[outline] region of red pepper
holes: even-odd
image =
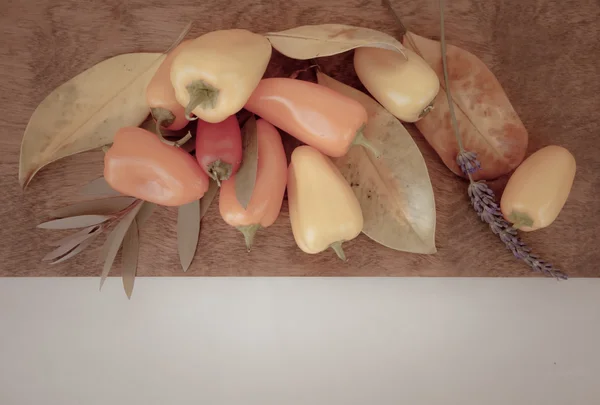
[[[201,168],[220,185],[221,181],[228,179],[239,170],[242,158],[242,144],[241,131],[236,116],[232,115],[220,123],[209,123],[198,119],[196,138],[196,157]]]
[[[179,206],[200,199],[208,189],[209,179],[192,156],[180,148],[163,143],[155,134],[138,127],[126,127],[120,129],[115,135],[112,147],[107,152],[104,159],[104,176],[109,185],[118,192],[158,204],[168,206]]]

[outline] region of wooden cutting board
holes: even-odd
[[[48,211],[76,201],[76,190],[102,173],[102,152],[88,152],[53,163],[38,174],[25,193],[21,191],[17,179],[20,141],[29,117],[39,102],[55,87],[99,61],[121,53],[166,50],[188,21],[193,21],[192,37],[211,30],[235,27],[261,32],[281,30],[304,24],[339,23],[364,26],[400,35],[394,19],[381,1],[345,0],[296,0],[278,1],[106,0],[88,1],[64,0],[1,0],[0,28],[0,184],[2,192],[0,239],[0,276],[98,276],[102,268],[97,246],[66,262],[52,267],[39,261],[50,248],[48,241],[59,236],[52,232],[34,228],[47,217]],[[573,152],[579,167],[572,192],[559,218],[549,228],[522,236],[539,254],[574,277],[600,276],[600,251],[597,247],[600,228],[600,73],[600,7],[596,0],[541,1],[503,1],[453,0],[447,2],[447,40],[479,56],[497,76],[530,133],[529,154],[547,144],[561,144]],[[466,193],[467,183],[451,174],[415,129],[408,126],[426,160],[434,188],[437,210],[437,254],[428,256],[397,252],[383,247],[362,236],[347,244],[348,263],[341,263],[332,252],[306,256],[294,245],[286,205],[275,225],[259,233],[252,253],[246,253],[241,235],[222,221],[215,203],[205,218],[197,255],[187,275],[200,276],[530,276],[530,268],[515,259],[471,210]],[[182,276],[176,249],[176,209],[158,208],[142,231],[139,276]],[[437,1],[406,0],[393,2],[409,29],[436,40],[439,36]],[[325,72],[353,86],[358,86],[349,54],[321,60]],[[267,74],[284,75],[309,64],[275,56]],[[492,184],[501,193],[505,178]],[[112,274],[120,274],[118,264]]]

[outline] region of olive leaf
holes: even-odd
[[[83,242],[97,234],[101,233],[102,229],[100,226],[96,225],[97,226],[92,226],[63,239],[60,244],[58,248],[50,252],[42,258],[42,261],[51,261],[64,255],[68,253]]]
[[[57,260],[51,263],[51,265],[57,264],[67,260],[71,258],[80,253],[92,244],[97,237],[102,233],[100,232],[95,232],[91,237],[87,239],[63,256]]]
[[[139,211],[136,217],[136,220],[138,229],[142,227],[143,225],[152,214],[156,208],[156,204],[147,201],[143,201],[142,206]]]
[[[102,228],[102,225],[92,225],[79,231],[75,233],[65,237],[57,241],[52,241],[48,243],[51,246],[60,246],[65,244],[70,243],[71,240],[78,238],[82,235],[87,235],[93,232],[97,229]]]
[[[80,190],[80,194],[87,196],[102,196],[106,197],[117,196],[122,196],[119,192],[111,188],[103,176],[92,181],[87,184]]]
[[[178,210],[177,231],[178,251],[181,265],[184,272],[186,272],[194,258],[198,243],[200,228],[200,201],[198,200],[193,201],[193,202],[180,206]]]
[[[110,143],[119,128],[127,126],[138,126],[148,114],[148,107],[145,96],[145,88],[165,57],[163,53],[129,53],[112,57],[97,64],[69,80],[54,90],[41,102],[32,115],[26,128],[21,145],[19,172],[19,182],[24,189],[35,174],[45,165],[70,155],[97,148]]]
[[[374,158],[362,148],[351,148],[345,156],[332,160],[352,187],[361,205],[364,219],[363,233],[375,241],[392,249],[416,253],[431,254],[436,252],[435,241],[436,212],[433,191],[425,162],[417,146],[408,132],[399,121],[369,96],[318,71],[318,82],[361,103],[368,112],[368,121],[363,133],[368,140],[385,146],[379,159]]]
[[[122,247],[122,261],[123,265],[122,272],[122,280],[124,289],[127,296],[130,300],[133,291],[138,262],[139,250],[139,234],[137,220],[134,218],[124,237]]]
[[[75,216],[48,221],[40,224],[36,227],[43,229],[66,229],[81,228],[88,227],[92,225],[96,225],[107,221],[113,217],[106,215],[78,215]]]
[[[209,185],[208,189],[200,200],[200,218],[202,219],[208,210],[217,193],[219,189],[218,185],[214,179],[210,179]]]
[[[391,50],[403,53],[404,46],[392,36],[379,31],[367,28],[338,24],[323,24],[321,25],[306,25],[279,32],[274,32],[265,34],[275,49],[286,56],[295,59],[303,60],[334,55],[360,47],[373,47]]]
[[[242,130],[243,153],[241,166],[234,177],[235,181],[235,187],[236,197],[243,208],[246,209],[251,199],[255,187],[258,164],[258,152],[257,129],[255,116],[251,116],[246,122]]]
[[[74,204],[54,210],[50,214],[51,217],[60,218],[68,217],[76,215],[82,215],[91,214],[102,215],[113,214],[126,208],[132,204],[135,200],[134,198],[121,196],[123,197],[118,197],[94,200],[82,202]]]
[[[104,251],[105,261],[102,273],[101,272],[100,289],[101,289],[111,269],[117,254],[120,248],[126,233],[142,206],[140,201],[131,211],[127,213],[115,227],[109,235],[104,246]]]

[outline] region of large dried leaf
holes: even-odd
[[[195,255],[198,243],[200,228],[200,201],[197,200],[190,203],[180,206],[178,210],[177,232],[178,250],[181,265],[184,272],[188,269]]]
[[[483,167],[472,175],[474,179],[494,179],[510,172],[519,165],[524,158],[528,142],[528,133],[496,77],[479,58],[467,51],[452,45],[447,45],[446,51],[451,94],[460,133],[465,149],[476,153]],[[419,54],[435,71],[441,83],[440,91],[434,101],[434,109],[422,119],[415,124],[449,169],[460,176],[466,177],[457,164],[456,159],[459,149],[451,123],[442,67],[440,43],[408,32],[404,38],[404,44]]]
[[[82,228],[87,227],[105,222],[112,217],[108,215],[79,215],[75,216],[48,221],[40,224],[36,227],[43,229],[65,229]]]
[[[93,226],[85,229],[67,238],[63,239],[63,243],[60,244],[59,247],[52,251],[42,258],[42,261],[51,261],[62,256],[66,254],[83,242],[97,234],[101,233],[101,226]]]
[[[332,160],[352,187],[361,205],[364,219],[363,233],[380,244],[396,250],[425,254],[436,253],[435,240],[436,212],[433,191],[425,162],[417,146],[408,132],[399,121],[374,100],[365,94],[333,79],[319,72],[317,75],[319,83],[356,100],[364,106],[368,113],[368,121],[364,131],[365,138],[377,145],[381,145],[382,154],[378,160],[363,148],[351,148],[345,156]]]
[[[100,289],[101,289],[111,269],[117,254],[120,248],[126,233],[142,206],[139,202],[135,207],[122,218],[109,235],[104,246],[104,253],[105,261],[102,273],[101,272]]]
[[[246,122],[242,130],[243,151],[242,162],[238,171],[235,176],[235,187],[236,197],[243,208],[246,209],[251,199],[255,187],[258,164],[258,152],[257,129],[256,120],[253,114]]]
[[[148,107],[145,96],[146,86],[165,57],[162,53],[130,53],[116,56],[101,62],[74,77],[51,92],[38,106],[31,117],[22,140],[19,171],[19,182],[24,189],[37,171],[49,163],[73,154],[97,148],[110,143],[118,129],[125,126],[138,126],[148,114]]]
[[[151,202],[145,201],[144,201],[136,217],[136,220],[138,228],[141,228],[154,211],[156,207],[156,204]]]
[[[122,247],[122,261],[123,265],[122,274],[122,280],[124,289],[128,298],[130,299],[133,291],[138,262],[139,250],[139,237],[137,221],[134,219],[131,224],[124,237]]]
[[[92,181],[87,184],[80,190],[80,194],[87,196],[93,196],[98,197],[102,196],[107,197],[117,196],[121,196],[122,194],[115,190],[111,188],[103,176]]]
[[[92,244],[97,237],[102,233],[100,232],[96,232],[98,233],[95,233],[89,238],[84,241],[68,253],[57,260],[51,263],[53,266],[53,264],[57,264],[65,261],[75,256],[80,253]]]
[[[202,219],[208,210],[216,195],[219,189],[218,185],[214,179],[210,179],[209,185],[208,189],[200,200],[200,218]]]
[[[279,32],[267,33],[266,36],[277,51],[291,58],[303,60],[334,55],[360,47],[373,47],[397,51],[402,53],[404,48],[402,44],[392,36],[376,30],[340,24],[323,24],[302,26]]]
[[[85,215],[89,214],[104,215],[116,213],[124,209],[133,203],[135,199],[131,197],[126,197],[121,197],[110,198],[87,201],[78,203],[57,209],[50,213],[50,217],[61,218],[77,215]]]

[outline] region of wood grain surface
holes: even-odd
[[[39,261],[51,248],[48,242],[64,235],[34,227],[46,218],[49,210],[77,201],[77,189],[102,174],[102,153],[94,151],[70,157],[45,167],[33,180],[27,191],[22,192],[17,181],[19,149],[23,132],[33,110],[53,88],[101,60],[125,52],[166,50],[188,21],[193,20],[192,37],[214,29],[237,27],[260,32],[281,30],[304,24],[341,23],[364,26],[399,35],[400,30],[389,12],[379,0],[270,0],[211,0],[207,1],[175,0],[164,2],[153,0],[0,0],[0,184],[2,192],[0,239],[0,276],[96,276],[100,274],[99,244],[72,260],[52,267]],[[447,2],[447,40],[479,56],[497,76],[530,134],[528,154],[548,144],[561,144],[573,152],[579,164],[572,192],[561,214],[551,227],[522,236],[545,259],[575,277],[600,277],[600,252],[597,235],[600,230],[600,112],[600,7],[597,0],[546,1],[542,0],[453,0]],[[362,236],[347,244],[348,263],[341,263],[332,251],[308,256],[294,245],[286,204],[275,225],[258,233],[253,252],[246,253],[241,235],[222,221],[214,203],[204,221],[198,251],[187,276],[531,276],[530,268],[515,259],[470,209],[466,193],[467,183],[453,175],[414,128],[408,127],[426,159],[434,189],[437,209],[437,254],[428,256],[404,253],[387,249]],[[176,240],[176,209],[158,208],[142,230],[138,276],[181,276]],[[438,8],[436,0],[395,0],[394,5],[412,31],[431,38],[439,39]],[[325,73],[359,88],[350,53],[321,60]],[[275,55],[267,75],[285,75],[307,64]],[[501,192],[505,179],[494,182],[495,191]],[[111,274],[119,275],[119,264]]]

